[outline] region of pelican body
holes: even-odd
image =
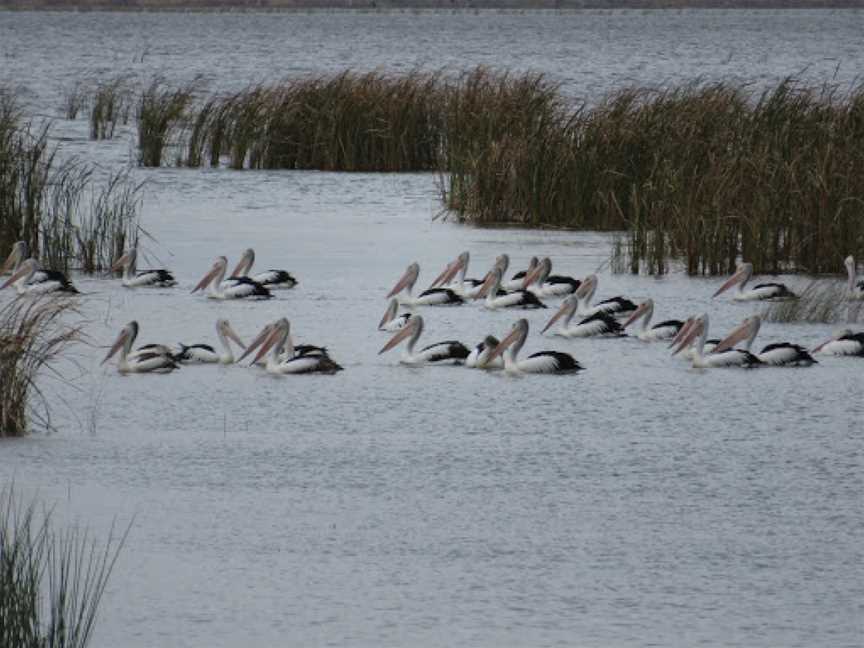
[[[379,331],[395,332],[405,327],[412,316],[409,312],[398,315],[399,302],[395,297],[390,300],[387,309],[378,326]]]
[[[739,286],[733,298],[736,301],[773,300],[783,300],[796,299],[797,295],[788,289],[785,284],[773,282],[757,284],[747,291],[743,289],[753,275],[753,267],[751,263],[740,263],[736,271],[714,294],[712,298],[716,297],[735,285]]]
[[[532,292],[522,289],[507,293],[501,292],[502,271],[501,266],[497,266],[492,269],[481,287],[478,297],[485,297],[484,307],[493,310],[504,308],[539,309],[547,307]]]
[[[848,286],[847,288],[849,299],[854,300],[864,300],[864,280],[856,281],[856,264],[853,256],[849,255],[844,261],[848,276]]]
[[[813,353],[818,353],[826,355],[845,356],[855,356],[864,357],[864,332],[855,333],[849,329],[844,329],[836,333],[826,341],[814,348]]]
[[[603,336],[620,337],[625,335],[621,324],[611,315],[602,311],[596,311],[586,317],[580,318],[576,324],[571,323],[574,317],[579,310],[580,301],[590,288],[584,284],[574,294],[565,298],[556,314],[551,318],[542,330],[541,334],[546,332],[559,320],[563,318],[562,324],[553,334],[569,338],[578,337],[586,337]]]
[[[733,367],[748,368],[760,366],[762,362],[749,351],[730,349],[717,354],[716,350],[706,355],[705,348],[706,340],[709,327],[709,316],[703,313],[689,324],[677,348],[672,355],[676,355],[691,345],[691,343],[696,342],[692,363],[694,368],[720,368]]]
[[[274,374],[304,374],[319,373],[332,374],[344,369],[330,357],[325,348],[308,345],[298,345],[295,349],[290,332],[290,322],[285,318],[281,318],[274,323],[265,327],[256,339],[246,349],[240,360],[244,358],[260,345],[260,350],[253,360],[252,365],[257,363],[267,354],[265,366],[266,372]]]
[[[204,288],[208,289],[207,298],[223,300],[236,299],[268,299],[272,297],[270,290],[257,282],[247,277],[237,277],[233,276],[223,281],[227,266],[227,257],[221,256],[216,259],[210,270],[195,287],[191,292],[193,293]]]
[[[388,299],[396,296],[400,304],[411,306],[426,306],[459,305],[464,303],[463,299],[451,289],[438,287],[425,290],[417,296],[412,296],[412,291],[419,275],[420,268],[418,263],[414,262],[409,265],[399,280],[387,295]]]
[[[134,354],[129,354],[139,331],[138,321],[131,321],[122,329],[115,342],[101,363],[103,364],[119,351],[118,372],[123,373],[168,373],[180,367],[171,356],[161,351],[167,347],[160,345],[149,345],[140,349]]]
[[[460,254],[455,260],[447,265],[444,270],[431,284],[430,288],[448,288],[461,297],[467,299],[476,299],[485,279],[466,278],[467,270],[470,260],[470,253],[466,251]]]
[[[28,252],[28,246],[26,242],[22,240],[16,242],[13,246],[10,254],[5,261],[3,266],[0,270],[0,275],[4,275],[8,273],[14,274],[29,257]],[[71,285],[65,274],[59,271],[42,269],[37,266],[36,271],[27,283],[32,285],[49,281],[53,281],[63,284]]]
[[[768,366],[783,367],[806,367],[811,366],[817,362],[804,347],[786,342],[768,344],[758,354],[754,354],[760,362]],[[757,314],[747,318],[726,337],[718,343],[712,353],[717,354],[730,349],[738,342],[744,341],[743,350],[749,352],[761,326],[761,319]]]
[[[637,308],[636,304],[624,297],[618,296],[604,300],[593,306],[590,303],[596,291],[599,280],[595,274],[590,274],[583,280],[578,293],[580,296],[580,314],[584,316],[592,315],[598,313],[603,313],[616,317],[627,317]]]
[[[137,250],[133,248],[115,260],[111,267],[111,271],[123,270],[122,285],[127,288],[150,287],[170,287],[175,286],[177,282],[170,271],[163,269],[154,269],[137,272]]]
[[[569,276],[551,274],[552,264],[550,257],[545,257],[532,272],[527,274],[524,278],[522,288],[529,290],[539,297],[560,297],[572,294],[581,286],[581,281]]]
[[[492,354],[500,342],[498,339],[493,336],[489,335],[471,350],[465,361],[466,368],[488,369],[501,369],[504,365],[504,361],[501,356],[491,359]]]
[[[650,325],[654,310],[654,301],[650,298],[640,304],[623,325],[624,330],[632,324],[641,318],[642,320],[642,327],[637,336],[640,340],[647,342],[653,342],[669,340],[675,337],[684,325],[683,321],[677,320],[667,320],[659,323],[653,326]]]
[[[511,375],[528,374],[559,374],[574,373],[584,368],[569,354],[556,351],[542,351],[534,353],[522,360],[518,360],[518,355],[524,345],[529,329],[529,325],[527,319],[520,319],[514,323],[509,334],[497,345],[489,356],[487,362],[492,361],[503,355],[505,372]]]
[[[524,285],[525,277],[536,269],[539,264],[539,259],[535,256],[529,260],[529,264],[526,270],[517,272],[508,280],[502,280],[502,289],[508,292],[517,290],[524,289]],[[502,267],[502,277],[505,272],[506,274],[507,266]],[[509,258],[506,254],[501,257],[507,257],[508,264],[509,266]]]
[[[234,330],[228,320],[220,318],[216,322],[216,331],[221,349],[217,352],[211,345],[202,344],[185,345],[181,343],[179,352],[174,355],[174,359],[181,363],[211,363],[234,364],[234,356],[230,341],[234,342],[241,348],[245,349],[245,345],[242,340]]]
[[[292,289],[299,283],[289,272],[282,270],[271,269],[255,274],[251,279],[271,290],[276,289]],[[232,277],[248,277],[255,260],[255,251],[251,248],[247,248],[241,256],[240,260],[231,274]]]
[[[56,273],[56,278],[45,278],[42,282],[35,283],[31,282],[39,270],[37,260],[30,258],[23,262],[12,274],[3,285],[0,285],[1,290],[13,284],[19,295],[40,295],[54,293],[66,293],[75,294],[80,293],[66,278],[62,273]]]
[[[423,331],[424,323],[422,316],[414,315],[403,329],[395,334],[379,352],[379,356],[393,348],[407,338],[408,342],[403,352],[400,362],[409,365],[442,364],[462,364],[469,355],[469,351],[461,342],[449,340],[429,345],[415,352],[415,347]]]

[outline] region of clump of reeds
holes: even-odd
[[[819,323],[855,323],[864,322],[864,302],[849,300],[846,284],[828,280],[813,280],[800,292],[798,299],[772,303],[763,313],[763,317],[766,321],[788,323],[796,322]]]
[[[162,78],[155,78],[144,89],[139,99],[137,110],[139,161],[142,166],[157,167],[161,165],[166,148],[172,145],[174,136],[180,129],[188,118],[187,111],[192,104],[201,81],[196,80],[177,87],[168,87]]]
[[[90,92],[88,83],[78,80],[64,90],[62,94],[62,100],[61,111],[65,118],[69,120],[75,120],[80,112],[88,107],[90,100]]]
[[[90,138],[96,140],[113,138],[117,125],[128,123],[131,106],[131,90],[127,76],[122,76],[103,81],[98,84],[93,94],[92,107],[90,113]]]
[[[88,532],[75,528],[59,531],[53,530],[50,511],[38,509],[35,502],[25,503],[16,496],[12,487],[4,487],[0,492],[0,645],[19,648],[84,648],[90,642],[100,604],[106,585],[129,531],[117,536],[113,528],[104,546],[89,537]]]
[[[122,255],[126,249],[137,247],[138,225],[142,185],[133,181],[128,171],[122,170],[109,175],[103,186],[97,188],[90,184],[90,201],[86,210],[80,210],[75,229],[79,267],[83,272],[91,273],[107,271],[115,259]]]
[[[44,368],[54,362],[67,346],[80,339],[80,329],[66,322],[65,316],[74,310],[74,304],[68,300],[48,296],[30,300],[15,300],[0,308],[0,437],[22,436],[35,426],[49,427],[49,409],[36,383],[36,378]]]

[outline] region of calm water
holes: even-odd
[[[332,645],[857,646],[864,644],[864,509],[862,459],[864,363],[830,358],[811,370],[696,371],[658,347],[631,340],[562,341],[535,335],[551,312],[530,313],[533,332],[525,348],[569,350],[588,368],[580,376],[510,378],[455,368],[409,369],[398,365],[398,352],[376,355],[388,337],[375,330],[389,288],[410,261],[419,261],[424,286],[459,250],[470,249],[475,276],[504,251],[520,266],[532,255],[551,255],[557,271],[578,276],[600,269],[600,294],[656,299],[659,318],[710,311],[714,331],[726,330],[759,307],[709,299],[719,281],[610,275],[605,236],[523,230],[477,230],[431,219],[439,210],[435,176],[161,170],[136,172],[147,185],[143,224],[157,240],[146,251],[182,279],[178,289],[129,292],[110,280],[78,279],[90,335],[99,348],[80,347],[66,371],[76,388],[48,381],[58,432],[0,444],[0,479],[56,505],[58,516],[104,533],[114,519],[134,525],[107,593],[94,643],[95,647]],[[766,82],[791,74],[849,82],[864,64],[864,14],[852,12],[623,12],[558,15],[125,15],[0,13],[0,78],[25,92],[34,113],[55,115],[63,86],[86,72],[165,73],[170,79],[204,73],[217,88],[290,74],[341,69],[492,66],[546,71],[577,96],[594,97],[624,82],[659,83],[703,76]],[[268,321],[287,315],[298,340],[326,345],[347,370],[334,377],[272,377],[244,367],[191,367],[167,376],[122,377],[98,362],[124,322],[139,319],[143,342],[212,342],[216,317],[227,316],[247,341]],[[300,287],[264,304],[216,303],[188,293],[218,253],[235,258],[247,246],[255,247],[261,267],[285,267],[300,277]],[[455,338],[474,345],[487,333],[503,334],[516,316],[468,307],[424,310],[428,341]],[[111,168],[128,163],[133,152],[128,132],[114,142],[90,144],[85,121],[55,124],[66,150]],[[811,346],[826,337],[831,327],[765,325],[757,343],[790,340]]]

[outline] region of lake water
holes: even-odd
[[[528,313],[532,331],[525,350],[556,349],[572,352],[586,368],[580,375],[509,377],[450,367],[412,369],[399,365],[399,351],[376,355],[388,337],[374,329],[387,303],[383,296],[410,262],[419,261],[423,287],[458,251],[471,250],[473,275],[480,275],[502,251],[521,267],[531,255],[550,255],[558,272],[579,276],[599,270],[601,296],[654,297],[660,319],[709,311],[714,332],[726,330],[762,307],[709,298],[720,281],[672,275],[661,279],[610,274],[607,236],[517,229],[480,230],[432,219],[440,210],[435,176],[161,169],[134,172],[147,183],[142,224],[157,239],[145,251],[181,278],[176,290],[126,291],[116,281],[76,278],[93,347],[77,347],[65,368],[75,387],[44,380],[54,406],[56,433],[0,442],[0,481],[54,505],[60,522],[77,521],[103,537],[113,520],[133,526],[101,608],[93,646],[671,646],[861,646],[864,642],[864,472],[862,466],[864,363],[829,357],[810,370],[700,371],[636,339],[566,341],[536,334],[553,311]],[[300,73],[353,69],[467,68],[476,64],[546,72],[574,96],[592,99],[621,84],[728,78],[765,84],[789,75],[850,83],[864,65],[864,12],[710,12],[531,14],[120,14],[0,13],[0,82],[19,88],[33,114],[56,116],[63,87],[85,74],[162,74],[172,79],[204,74],[215,89]],[[298,341],[325,344],[346,370],[335,376],[276,378],[246,367],[188,367],[169,376],[122,376],[98,362],[125,322],[139,320],[142,342],[213,342],[215,318],[227,316],[247,342],[270,320],[287,316]],[[248,245],[256,249],[259,267],[288,268],[301,286],[263,304],[214,302],[188,292],[219,253],[233,261]],[[429,342],[454,338],[473,346],[489,332],[502,336],[518,315],[469,307],[423,310]],[[113,169],[135,159],[130,130],[111,142],[90,143],[83,120],[54,124],[65,150]],[[832,332],[829,326],[765,324],[757,345],[786,340],[813,346]]]

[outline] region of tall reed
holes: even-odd
[[[93,95],[92,106],[90,113],[90,138],[95,140],[110,139],[114,137],[115,130],[118,124],[126,124],[129,119],[132,95],[128,77],[120,76],[99,83]]]
[[[73,83],[62,91],[62,100],[61,111],[64,117],[69,120],[73,120],[77,119],[79,113],[89,105],[90,100],[88,83],[80,80]]]
[[[814,280],[798,293],[798,299],[774,303],[768,306],[763,313],[763,318],[768,321],[788,323],[795,322],[822,323],[864,323],[864,301],[849,300],[847,286],[843,283],[830,280]]]
[[[162,78],[154,78],[143,91],[139,99],[137,110],[139,161],[142,166],[157,167],[161,165],[166,148],[173,144],[173,137],[183,125],[187,117],[187,110],[191,105],[201,82],[196,80],[177,87],[168,87]]]

